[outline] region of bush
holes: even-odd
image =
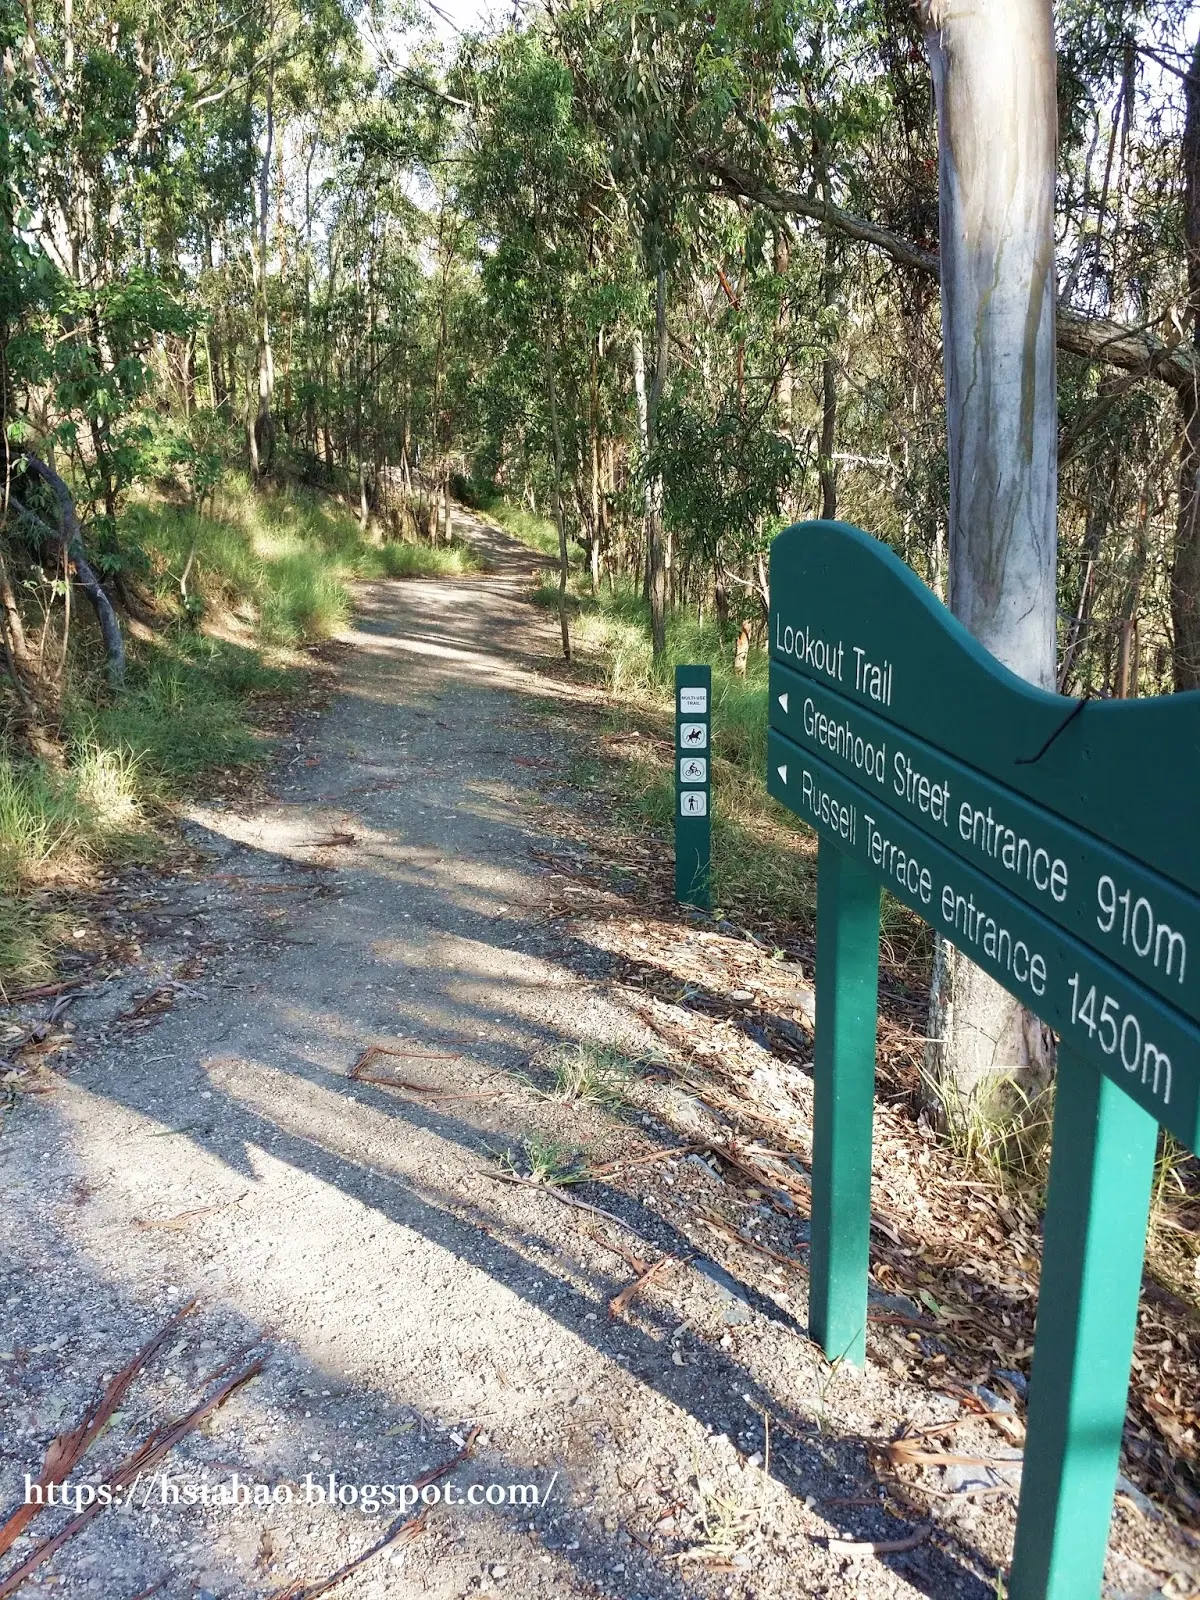
[[[471,509],[489,511],[502,500],[501,492],[494,480],[474,474],[470,475],[454,471],[450,476],[449,487],[452,496]]]

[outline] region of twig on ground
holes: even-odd
[[[617,1255],[638,1275],[647,1271],[650,1264],[621,1245],[619,1241],[611,1240],[598,1230],[589,1235],[597,1244]]]
[[[666,1255],[657,1262],[647,1268],[633,1281],[609,1300],[608,1307],[610,1316],[623,1319],[635,1296],[673,1266],[679,1265],[681,1259],[672,1255]]]
[[[235,1199],[183,1212],[167,1218],[135,1218],[135,1226],[143,1230],[162,1230],[173,1231],[185,1229],[194,1220],[238,1205],[245,1196],[245,1193]]]
[[[854,1555],[871,1554],[875,1555],[898,1554],[916,1549],[927,1539],[931,1530],[928,1524],[905,1537],[889,1540],[858,1540],[831,1538],[827,1540],[827,1547],[831,1553]]]
[[[429,1514],[427,1509],[411,1519],[404,1513],[392,1523],[379,1541],[332,1574],[311,1584],[297,1582],[275,1593],[271,1600],[315,1600],[326,1594],[379,1553],[391,1545],[410,1542],[424,1532]],[[471,1430],[463,1447],[456,1455],[416,1480],[413,1487],[420,1490],[447,1474],[471,1455],[480,1429],[476,1427]]]
[[[574,1198],[553,1185],[537,1182],[514,1174],[491,1172],[483,1168],[476,1168],[477,1173],[492,1180],[526,1187],[551,1196],[572,1207],[601,1217],[622,1227],[639,1238],[643,1237],[634,1226],[613,1213]]]
[[[418,1050],[402,1050],[376,1045],[365,1048],[346,1076],[352,1080],[359,1080],[364,1070],[380,1057],[389,1056],[404,1059],[452,1060],[458,1059],[457,1053],[437,1053]],[[422,1086],[410,1085],[415,1088]]]
[[[431,1098],[448,1101],[459,1101],[485,1099],[493,1101],[513,1097],[491,1091],[481,1091],[463,1092],[446,1090],[401,1079],[391,1079],[361,1071],[351,1074],[351,1081],[424,1095]]]
[[[590,1168],[590,1174],[593,1178],[610,1176],[629,1167],[644,1165],[676,1157],[683,1157],[708,1147],[704,1144],[688,1144],[680,1146],[657,1150],[638,1156],[622,1158]]]
[[[52,983],[38,985],[21,991],[8,997],[8,1004],[13,1005],[37,999],[56,996],[68,990],[80,987],[88,981],[84,976]]]
[[[159,1593],[167,1584],[170,1578],[169,1574],[163,1576],[158,1582],[140,1592],[132,1600],[149,1600],[154,1595]]]
[[[807,1274],[808,1264],[798,1258],[783,1253],[756,1240],[715,1213],[697,1207],[699,1220],[714,1232],[748,1248],[776,1262],[793,1268]]]

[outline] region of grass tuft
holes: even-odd
[[[54,970],[52,952],[59,939],[59,919],[31,910],[28,906],[8,895],[0,895],[0,993],[18,983],[29,983],[50,976]]]
[[[582,1043],[556,1051],[549,1064],[555,1083],[550,1097],[562,1102],[580,1105],[597,1105],[613,1111],[625,1102],[639,1075],[637,1064],[612,1046]]]
[[[411,579],[462,576],[482,569],[478,553],[468,544],[455,542],[447,546],[431,547],[408,542],[387,543],[373,552],[379,572],[367,574],[396,579]]]
[[[523,506],[514,505],[497,498],[490,498],[479,509],[479,514],[540,554],[558,562],[559,546],[557,528],[553,520],[532,512]],[[577,556],[579,551],[573,550],[572,555]]]
[[[503,1153],[499,1159],[505,1169],[532,1182],[559,1187],[583,1181],[589,1176],[584,1152],[577,1147],[539,1131],[535,1131],[525,1138],[525,1159],[528,1171],[520,1172],[511,1153]]]

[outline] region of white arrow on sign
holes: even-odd
[[[788,693],[783,693],[778,696],[778,702],[786,714],[788,711]]]
[[[781,765],[777,767],[777,771],[785,786],[788,780],[787,775],[787,765]]]

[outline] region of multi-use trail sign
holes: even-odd
[[[706,665],[679,665],[675,674],[675,781],[676,801],[675,824],[676,900],[709,909],[711,896],[711,668]]]
[[[1195,1151],[1200,1137],[1200,693],[1133,701],[1077,701],[1035,689],[996,663],[886,547],[854,527],[823,521],[795,526],[775,539],[771,560],[769,790],[819,833],[811,1329],[830,1357],[862,1361],[865,1348],[880,885],[909,906],[1059,1033],[1060,1051],[1042,1278],[1017,1537],[1009,1593],[1013,1600],[1089,1600],[1099,1593],[1125,1409],[1158,1125]]]

